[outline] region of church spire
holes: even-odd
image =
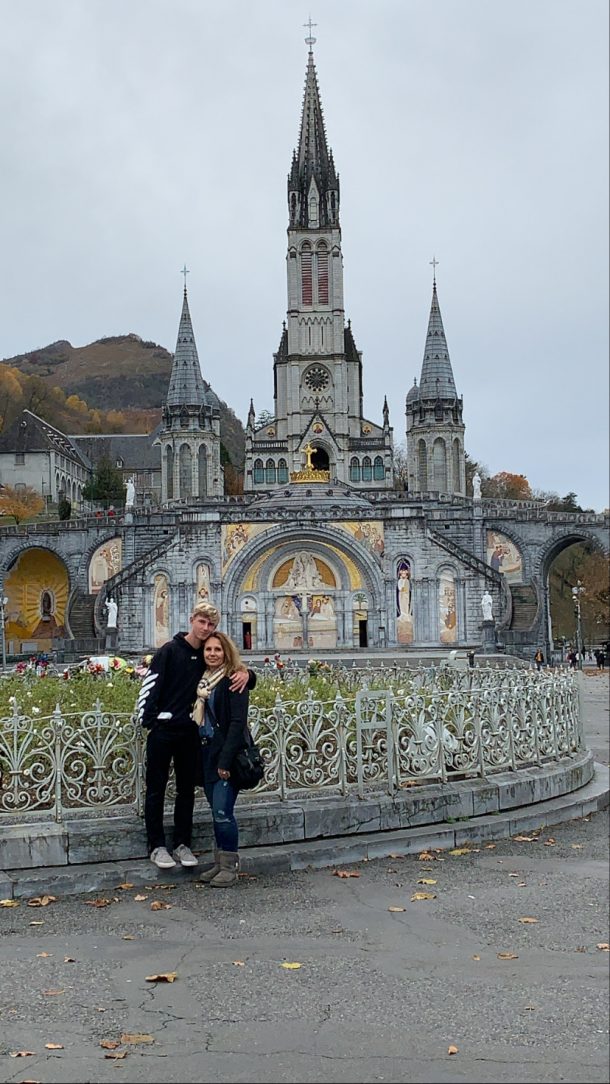
[[[188,303],[187,290],[185,281],[182,309],[174,359],[166,403],[167,407],[180,407],[184,406],[199,407],[206,404],[206,394],[197,351]]]
[[[309,47],[298,148],[293,153],[291,169],[288,179],[288,198],[291,227],[322,228],[339,224],[339,179],[335,169],[332,153],[328,148],[323,114],[313,54],[313,45],[316,39],[311,36],[311,27],[316,24],[307,24],[310,32],[306,41]]]
[[[431,307],[420,380],[419,394],[421,398],[441,397],[449,399],[457,398],[457,394],[438,300],[435,272],[436,260],[433,260],[434,269],[433,288]]]

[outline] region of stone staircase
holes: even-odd
[[[536,590],[532,584],[509,584],[512,602],[512,613],[510,630],[524,630],[531,629],[535,623],[538,607],[538,600]]]
[[[75,591],[71,599],[67,619],[68,625],[74,639],[78,640],[95,638],[94,608],[96,595]]]

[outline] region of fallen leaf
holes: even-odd
[[[516,872],[509,872],[508,875],[511,878],[516,878],[520,876],[520,874]]]
[[[2,899],[0,902],[0,907],[9,908],[18,907],[20,901],[12,899]]]
[[[100,1047],[106,1049],[111,1050],[115,1049],[120,1046],[120,1042],[118,1040],[104,1039],[100,1041]]]
[[[389,912],[397,913],[398,912],[403,912],[407,909],[401,906],[389,906],[388,909]]]
[[[517,883],[517,887],[527,887],[527,883],[522,881]]]
[[[447,1051],[449,1055],[454,1055],[458,1053],[459,1052],[459,1048],[458,1047],[454,1045],[450,1045]]]
[[[419,861],[432,861],[436,860],[436,856],[432,853],[427,851],[422,851],[418,856]]]
[[[29,922],[29,926],[40,926],[44,925],[44,920],[33,920]]]
[[[44,1048],[51,1050],[60,1050],[65,1048],[62,1044],[54,1043],[46,1043]]]
[[[35,1056],[35,1052],[31,1051],[22,1050],[22,1051],[9,1052],[11,1057],[15,1058],[18,1057],[22,1057]]]
[[[606,951],[606,952],[610,951],[610,944],[608,943],[598,943],[596,946],[597,949],[601,951]]]
[[[129,882],[125,882],[120,884],[115,888],[118,890],[128,890],[133,888],[134,884]]]
[[[44,996],[59,996],[66,992],[62,989],[51,989],[42,991]]]
[[[536,917],[524,916],[519,918],[519,922],[523,924],[534,924],[539,921]]]
[[[127,935],[122,935],[122,939],[127,940],[136,940],[135,935],[125,934]]]
[[[533,1005],[527,1005],[524,1007],[526,1011],[535,1011],[537,1007]]]
[[[355,871],[341,870],[334,870],[333,875],[337,876],[342,879],[354,877],[356,878],[360,877],[360,872]]]
[[[42,952],[37,954],[37,957],[44,958],[50,957],[54,954],[49,953],[49,952],[44,951]]]
[[[472,853],[470,848],[466,847],[461,848],[455,848],[447,852],[451,855],[459,856],[470,853]]]
[[[120,1060],[124,1059],[127,1055],[129,1051],[116,1051],[112,1052],[108,1052],[103,1056],[107,1059]]]
[[[156,982],[158,981],[172,983],[176,980],[177,976],[177,972],[170,972],[168,973],[160,973],[146,977],[144,981],[151,982]]]
[[[472,956],[472,959],[476,961],[480,961],[480,955],[476,954]]]
[[[85,901],[85,904],[98,908],[102,908],[111,905],[111,900],[104,898],[97,898],[97,899]]]
[[[556,845],[556,841],[553,837],[549,837],[545,842],[544,840],[544,846],[554,846]]]
[[[497,958],[503,960],[509,960],[518,959],[518,955],[511,952],[501,952],[497,954]]]
[[[432,893],[422,892],[415,892],[411,897],[411,901],[430,900],[437,898],[436,894]]]
[[[300,969],[302,965],[298,962],[282,962],[281,967],[285,969],[292,970]]]
[[[121,1043],[128,1045],[132,1045],[152,1043],[155,1041],[153,1036],[149,1034],[137,1033],[129,1034],[131,1033],[125,1033],[121,1035]]]
[[[170,909],[174,906],[162,901],[156,900],[151,902],[150,908],[152,911],[156,911],[164,909]]]
[[[433,885],[437,883],[436,879],[425,878],[421,878],[416,882],[419,884],[429,885]]]
[[[494,843],[486,843],[484,849],[495,849],[497,845]]]
[[[143,894],[138,894],[134,896],[134,901],[139,902],[140,902],[144,901],[148,899],[148,896]]]
[[[391,853],[388,857],[393,860],[401,859],[404,858],[404,854],[395,853]]]
[[[52,902],[56,901],[56,897],[51,895],[43,895],[43,896],[31,898],[31,899],[27,901],[27,906],[34,907],[43,907],[47,906]]]
[[[245,962],[240,960],[234,960],[233,963],[234,966],[243,967],[245,966]]]
[[[75,958],[73,958],[69,956],[65,956],[64,959],[64,963],[67,963],[76,962]]]
[[[574,844],[574,843],[570,845],[572,849],[582,849],[584,845],[580,844]]]
[[[539,837],[535,836],[518,835],[513,837],[513,841],[520,842],[537,842]]]

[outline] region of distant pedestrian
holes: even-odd
[[[544,663],[544,657],[543,653],[540,648],[536,652],[534,658],[537,670],[540,671]]]

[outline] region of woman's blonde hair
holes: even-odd
[[[205,645],[210,639],[214,638],[218,639],[222,646],[224,654],[224,665],[226,666],[228,675],[232,675],[238,670],[243,669],[242,661],[236,644],[229,636],[222,632],[215,630],[206,639],[203,646],[205,652]]]

